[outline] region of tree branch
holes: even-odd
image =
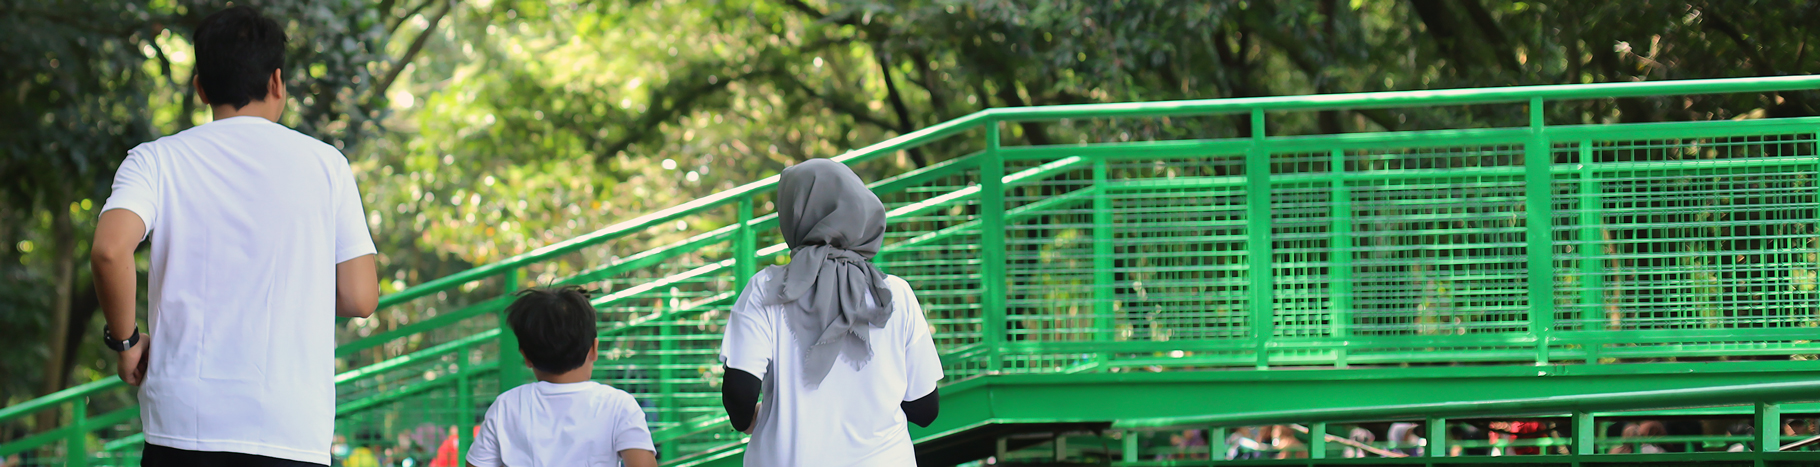
[[[626,136],[608,144],[595,157],[596,163],[605,163],[607,159],[644,140],[658,127],[684,112],[691,109],[696,101],[706,96],[724,89],[733,82],[772,73],[770,70],[759,70],[716,80],[714,83],[694,86],[673,94],[665,90],[653,88],[649,95],[651,106],[642,116],[627,127]]]
[[[1478,0],[1466,0],[1455,3],[1464,9],[1471,20],[1488,40],[1488,45],[1493,48],[1493,52],[1489,58],[1496,64],[1508,71],[1514,73],[1520,71],[1520,66],[1515,59],[1515,51],[1510,42],[1508,36],[1492,17],[1484,5]]]
[[[430,20],[429,24],[414,40],[403,56],[394,62],[392,66],[374,89],[373,94],[375,99],[382,97],[406,67],[424,47],[445,16],[453,10],[455,0],[431,0],[443,2],[444,6],[436,16]]]
[[[874,48],[874,57],[880,69],[887,92],[887,97],[895,112],[898,122],[896,132],[901,135],[913,132],[915,124],[911,119],[910,112],[901,95],[893,79],[888,52],[884,52],[875,43]],[[919,148],[913,148],[908,151],[909,157],[918,168],[926,167],[929,161]]]
[[[934,71],[930,66],[930,58],[920,51],[911,53],[912,62],[921,76],[921,86],[926,90],[937,121],[944,121],[953,117],[949,109],[947,99],[943,92],[939,89]]]
[[[396,34],[400,28],[412,18],[430,6],[443,0],[425,0],[410,11],[399,17],[397,22],[390,27],[388,34]],[[389,9],[380,9],[382,15]]]
[[[782,79],[786,81],[809,96],[826,104],[831,109],[849,115],[857,122],[872,125],[889,131],[899,131],[898,126],[881,118],[871,115],[871,113],[844,100],[825,95],[792,76],[785,75]]]
[[[1048,145],[1051,141],[1046,132],[1039,122],[1031,122],[1027,121],[1018,123],[1024,134],[1026,141],[1033,145]],[[1010,106],[1019,107],[1030,105],[1017,94],[1016,81],[1007,76],[997,91],[997,96]]]
[[[818,21],[823,20],[827,18],[827,14],[805,3],[801,0],[783,0],[784,4],[805,14],[812,17]]]

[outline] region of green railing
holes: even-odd
[[[1543,109],[1551,102],[1648,96],[1814,90],[1820,79],[1805,76],[990,109],[837,157],[868,176],[896,173],[886,155],[934,144],[968,154],[871,184],[891,210],[887,243],[877,262],[917,289],[952,380],[1007,373],[1116,372],[1137,368],[1417,365],[1434,362],[1532,363],[1637,361],[1673,358],[1779,358],[1820,352],[1807,329],[1815,325],[1816,217],[1816,117],[1613,125],[1545,125]],[[741,438],[718,422],[718,328],[747,277],[788,255],[773,227],[775,176],[382,297],[379,318],[405,308],[426,319],[384,330],[351,325],[337,353],[351,370],[340,379],[342,434],[393,433],[417,424],[466,426],[497,391],[529,378],[520,365],[465,368],[475,361],[517,362],[510,332],[498,332],[503,293],[529,284],[585,283],[600,289],[603,353],[594,377],[639,395],[666,460],[738,444]],[[1530,126],[1301,136],[1268,135],[1267,116],[1328,110],[1526,103]],[[1024,124],[1074,128],[1076,123],[1228,114],[1250,117],[1251,137],[1135,142],[1077,129],[1086,144],[1004,145]],[[0,411],[0,423],[44,408],[70,406],[70,427],[6,445],[0,452],[34,449],[124,423],[130,411],[87,417],[84,400],[122,386],[111,378]],[[667,244],[648,251],[624,250],[621,244]]]

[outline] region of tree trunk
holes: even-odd
[[[51,204],[54,259],[54,283],[51,327],[48,331],[46,345],[49,355],[41,384],[40,395],[46,395],[63,389],[66,378],[65,363],[70,357],[66,347],[75,277],[75,259],[76,241],[69,206],[60,201]],[[38,429],[43,430],[53,426],[59,418],[57,409],[40,412],[38,419]]]

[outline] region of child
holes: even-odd
[[[468,465],[478,467],[584,466],[616,464],[619,460],[629,467],[656,467],[654,445],[641,408],[630,394],[618,389],[590,381],[592,366],[597,358],[596,314],[587,297],[578,287],[525,290],[507,309],[507,321],[517,338],[527,366],[532,367],[538,382],[516,387],[500,395],[491,406],[467,456]]]

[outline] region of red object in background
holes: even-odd
[[[436,455],[429,464],[429,467],[461,467],[466,464],[460,459],[459,440],[452,428],[451,433],[438,448]],[[479,426],[474,426],[474,437],[478,436]]]
[[[1511,434],[1502,434],[1514,441],[1522,439],[1533,439],[1541,437],[1541,433],[1544,429],[1543,423],[1535,421],[1511,422],[1508,430]],[[1514,446],[1507,449],[1507,455],[1541,455],[1541,446]],[[1492,435],[1494,442],[1500,434],[1493,431]]]

